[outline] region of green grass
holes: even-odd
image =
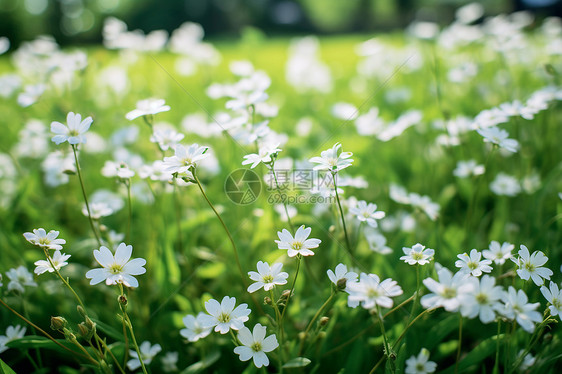
[[[172,109],[155,117],[179,127],[185,114],[224,111],[224,100],[213,101],[204,93],[209,84],[236,81],[228,69],[228,62],[246,58],[272,78],[269,101],[280,105],[279,115],[271,120],[271,128],[290,137],[279,156],[301,160],[316,156],[337,142],[354,154],[354,164],[341,174],[364,177],[370,183],[367,189],[345,188],[345,196],[373,202],[388,215],[412,209],[388,198],[391,182],[431,198],[442,206],[439,219],[431,222],[422,212],[415,212],[416,228],[410,232],[395,230],[384,234],[393,253],[383,256],[370,250],[363,236],[351,231],[352,242],[358,244],[354,255],[363,270],[397,280],[405,293],[395,299],[395,306],[412,295],[416,287],[415,269],[399,260],[403,249],[418,242],[436,250],[435,261],[453,270],[457,254],[487,248],[491,240],[508,241],[516,245],[525,244],[531,251],[541,250],[550,258],[547,264],[554,272],[553,280],[559,284],[562,259],[562,203],[558,195],[562,188],[560,147],[562,111],[555,100],[532,120],[513,119],[503,126],[521,145],[521,151],[507,158],[489,151],[476,131],[461,134],[461,146],[446,148],[435,147],[435,138],[444,132],[431,126],[432,122],[462,115],[473,118],[481,111],[515,99],[525,100],[535,91],[559,79],[545,74],[540,64],[549,63],[560,68],[560,57],[546,56],[541,38],[537,35],[530,63],[511,62],[479,44],[449,52],[427,43],[415,43],[424,61],[416,71],[392,65],[393,77],[362,78],[366,90],[357,94],[350,90],[350,80],[357,75],[355,47],[365,36],[321,38],[321,59],[331,67],[335,89],[329,94],[299,94],[284,81],[289,40],[282,38],[216,42],[223,59],[218,67],[200,67],[196,75],[182,78],[174,71],[175,55],[164,53],[141,55],[126,67],[131,89],[120,98],[98,82],[101,68],[123,64],[118,52],[97,48],[88,48],[88,66],[74,81],[72,89],[51,89],[32,107],[19,108],[14,97],[0,101],[0,152],[10,153],[28,119],[63,122],[68,111],[94,116],[92,130],[106,139],[118,128],[134,125],[140,129],[138,141],[126,147],[148,162],[162,157],[150,140],[150,130],[140,118],[131,123],[124,118],[138,100],[150,97],[163,98]],[[133,193],[132,256],[147,259],[147,273],[137,277],[141,287],[129,291],[129,311],[139,342],[159,343],[164,348],[151,365],[152,372],[162,372],[159,360],[165,352],[178,351],[180,371],[200,361],[203,373],[258,372],[250,363],[242,363],[234,353],[230,336],[214,333],[197,343],[185,343],[179,333],[184,315],[203,312],[206,299],[233,296],[253,309],[247,327],[259,322],[268,326],[268,334],[276,332],[267,316],[259,312],[241,282],[231,247],[221,226],[195,186],[180,188],[177,200],[152,181],[156,194],[154,205],[142,204]],[[81,214],[82,198],[78,178],[71,174],[69,183],[53,188],[45,185],[40,167],[42,159],[18,158],[14,194],[0,210],[1,273],[23,264],[31,270],[33,262],[44,258],[42,252],[25,241],[22,234],[36,228],[55,229],[67,242],[63,251],[71,255],[70,264],[61,271],[77,290],[116,355],[121,358],[125,348],[115,287],[89,286],[84,274],[96,265],[91,251],[98,248],[90,230],[88,219]],[[283,262],[291,284],[297,263],[276,246],[277,232],[289,227],[267,201],[267,192],[249,206],[234,205],[224,193],[224,181],[230,172],[239,168],[246,152],[227,135],[205,140],[188,133],[182,143],[210,145],[221,168],[216,176],[202,170],[199,176],[213,204],[222,207],[221,213],[235,240],[244,272],[255,271],[256,261]],[[312,227],[312,237],[323,240],[314,257],[304,258],[286,320],[288,359],[298,356],[298,336],[331,292],[326,272],[341,262],[355,266],[339,243],[345,243],[335,208],[318,215],[310,204],[302,204],[293,222]],[[300,372],[369,372],[383,354],[380,330],[366,310],[346,307],[346,295],[340,294],[324,314],[330,318],[304,355],[312,362]],[[397,352],[396,366],[402,371],[406,359],[427,347],[440,372],[454,372],[457,345],[458,315],[440,309],[419,320],[406,336]],[[72,296],[51,273],[36,277],[39,288],[27,288],[23,297],[7,291],[5,276],[1,299],[22,314],[25,308],[30,320],[60,340],[64,336],[49,329],[50,316],[64,316],[78,336],[76,325],[82,321]],[[341,100],[359,106],[361,115],[375,105],[386,121],[394,120],[410,108],[423,111],[423,121],[392,140],[384,143],[373,136],[359,136],[352,121],[339,121],[330,114],[331,105]],[[471,374],[493,371],[497,326],[465,318],[460,369]],[[79,363],[66,352],[45,341],[33,341],[3,353],[1,358],[18,373],[32,370],[26,351],[36,361],[38,347],[45,367],[68,373],[78,372]],[[494,196],[488,185],[500,171],[521,178],[534,171],[540,176],[540,186],[535,192],[514,197]],[[88,194],[102,188],[120,192],[118,183],[99,174],[104,162],[112,158],[110,150],[100,154],[82,152],[80,158]],[[560,330],[553,326],[530,352],[539,358],[532,372],[553,373],[560,346]],[[531,336],[519,328],[511,333],[511,323],[502,323],[502,333],[510,333],[509,345],[502,339],[500,369],[527,345]],[[446,72],[458,60],[478,62],[479,73],[466,83],[454,84],[447,81]],[[396,341],[409,321],[411,303],[384,319],[390,342]],[[451,175],[458,161],[473,158],[487,167],[485,175],[464,181]],[[508,275],[497,282],[526,290],[531,302],[541,302],[541,313],[547,305],[537,286]],[[126,208],[101,221],[108,229],[125,232],[128,218]],[[389,90],[404,87],[411,91],[411,100],[392,103],[384,96]],[[298,136],[294,126],[301,117],[311,117],[314,122],[310,135]],[[23,323],[5,308],[0,308],[0,333],[9,325]],[[380,39],[397,50],[412,43],[398,33]],[[0,58],[0,73],[14,71],[8,56]],[[422,278],[434,275],[432,263],[421,268]],[[497,72],[508,74],[506,84],[497,83]],[[272,373],[278,368],[275,351],[270,357]],[[176,223],[176,213],[180,213],[181,248]],[[261,176],[268,171],[262,164],[254,170]],[[259,302],[267,295],[260,290],[254,294]],[[50,143],[50,150],[67,148]],[[515,268],[508,260],[503,271]],[[273,317],[271,307],[260,306]],[[264,210],[260,216],[253,214],[256,208]]]

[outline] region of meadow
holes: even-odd
[[[61,48],[45,36],[0,56],[0,249],[0,373],[50,372],[307,373],[554,373],[562,360],[559,322],[562,311],[562,153],[559,146],[562,135],[562,23],[559,18],[535,19],[527,12],[485,18],[468,7],[448,26],[414,22],[407,30],[388,34],[285,38],[268,37],[256,29],[247,29],[240,38],[207,42],[199,25],[186,24],[172,34],[131,32],[116,18],[105,22],[103,46]]]

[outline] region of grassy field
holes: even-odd
[[[189,77],[179,73],[177,52],[114,50],[101,47],[69,48],[41,53],[37,45],[19,56],[18,52],[0,56],[0,80],[8,74],[19,75],[22,84],[6,94],[0,101],[0,187],[1,300],[0,333],[17,324],[28,327],[25,336],[0,345],[3,372],[80,372],[122,372],[135,348],[134,340],[162,346],[154,359],[144,356],[148,372],[294,372],[333,373],[404,372],[406,361],[426,348],[439,373],[533,372],[554,373],[560,360],[560,298],[550,304],[539,284],[521,279],[523,265],[520,245],[547,255],[551,281],[560,286],[562,257],[561,77],[560,30],[536,24],[524,27],[511,18],[510,28],[475,26],[483,35],[470,41],[441,32],[439,40],[424,40],[405,33],[376,36],[357,35],[314,39],[295,53],[294,40],[266,37],[253,30],[240,39],[213,42],[222,59],[216,65],[203,64],[185,53],[196,70]],[[468,300],[458,290],[457,308],[430,307],[421,296],[430,294],[424,278],[439,279],[441,266],[457,273],[457,255],[488,249],[492,241],[513,243],[512,260],[493,264],[489,275],[505,292],[510,286],[525,293],[542,320],[536,321],[510,303],[507,291],[493,303],[494,316],[488,324],[464,310]],[[293,170],[313,170],[310,160],[339,142],[344,152],[352,152],[353,165],[337,171],[340,194],[327,187],[325,203],[315,203],[311,186],[278,190],[262,182],[260,195],[250,205],[235,204],[224,190],[229,173],[244,168],[244,156],[275,142],[281,150],[252,169],[263,182],[275,160],[276,174],[287,175]],[[210,312],[205,306],[210,299],[221,301],[227,295],[252,309],[245,326],[251,330],[258,323],[267,327],[267,335],[275,334],[280,346],[268,353],[270,366],[259,369],[233,352],[234,346],[244,344],[232,330],[227,334],[213,332],[193,343],[180,334],[185,316]],[[208,146],[207,158],[191,168],[198,180],[181,173],[159,180],[143,177],[143,167],[175,153],[149,140],[162,121],[186,135],[179,144]],[[140,286],[89,284],[88,270],[101,267],[92,254],[102,243],[114,251],[120,241],[133,246],[133,257],[146,259],[146,273],[136,276]],[[248,60],[256,71],[263,71],[272,81],[262,89],[269,98],[244,105],[238,112],[224,107],[229,98],[210,98],[208,89],[214,84],[233,84],[243,79],[228,68],[232,61]],[[10,287],[9,271],[22,265],[32,273],[35,262],[55,252],[27,242],[23,234],[39,228],[57,231],[66,242],[61,252],[72,255],[61,271],[32,276],[37,286]],[[401,290],[389,305],[379,299],[370,308],[366,300],[374,297],[361,282],[353,286],[332,283],[325,272],[342,262],[352,271],[396,280]],[[68,111],[94,118],[84,144],[52,143],[51,121],[65,123]],[[275,242],[283,228],[294,233],[301,224],[311,228],[310,237],[322,240],[312,256],[291,256]],[[246,289],[258,261],[281,263],[288,274],[287,283],[249,294]],[[125,117],[141,99],[162,98],[172,109],[128,121]],[[91,220],[83,212],[83,188],[91,206],[94,191],[106,190],[97,201],[117,204],[107,216]],[[416,242],[436,251],[429,264],[412,266],[400,259]],[[386,214],[373,228],[352,213],[362,199]],[[480,134],[497,125],[518,142],[515,153]],[[102,176],[105,161],[125,162],[135,174],[131,179]],[[45,83],[47,89],[27,107],[17,103],[25,84]],[[459,178],[458,162],[472,159],[486,171]],[[287,61],[300,56],[303,73],[292,85],[287,78]],[[83,51],[88,62],[73,71],[65,64],[76,51]],[[251,137],[239,128],[254,130],[266,119],[271,133]],[[477,285],[481,276],[473,273],[460,283]],[[499,105],[520,100],[517,114]],[[53,315],[66,318],[66,324],[60,324],[51,329]],[[73,149],[79,150],[80,180],[73,157]],[[329,75],[314,82],[313,76],[326,67]],[[299,195],[302,199],[284,208],[281,198],[296,200]],[[353,295],[362,301],[360,307],[349,307]],[[346,111],[337,110],[337,102],[353,105]],[[243,125],[233,125],[230,118],[245,117]],[[303,88],[307,80],[325,89]],[[120,295],[128,299],[126,307],[117,300]],[[185,116],[200,113],[201,121]],[[503,173],[513,178],[498,182]],[[87,312],[76,311],[81,302]],[[52,152],[62,152],[54,162]],[[182,176],[192,183],[182,186]]]

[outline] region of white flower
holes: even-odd
[[[91,279],[90,285],[94,285],[104,281],[108,285],[112,285],[120,283],[128,287],[138,287],[138,282],[134,276],[143,274],[147,271],[144,267],[146,260],[142,258],[136,258],[131,260],[132,246],[124,243],[120,243],[115,252],[115,257],[107,247],[101,246],[99,250],[94,250],[94,256],[96,260],[102,267],[90,270],[86,273],[86,277]]]
[[[335,173],[352,165],[353,159],[350,159],[353,153],[349,152],[342,152],[338,154],[341,147],[341,143],[336,143],[332,148],[321,152],[321,157],[312,157],[309,161],[313,163],[318,163],[319,165],[314,166],[313,170],[327,170]]]
[[[394,251],[386,245],[387,241],[386,237],[376,230],[370,227],[365,227],[364,234],[368,245],[371,250],[382,255],[386,255],[391,253]]]
[[[24,91],[19,94],[17,100],[18,104],[23,107],[27,107],[37,102],[42,94],[45,92],[46,88],[45,84],[40,83],[32,85],[30,84],[24,86]]]
[[[24,337],[26,331],[26,327],[23,327],[19,325],[14,326],[8,326],[6,330],[6,335],[0,335],[0,354],[10,348],[6,347],[8,343],[14,340],[19,339]]]
[[[427,374],[435,372],[437,365],[434,361],[429,361],[429,351],[423,347],[418,355],[419,356],[411,356],[406,362],[405,374]]]
[[[209,314],[201,316],[201,321],[202,325],[209,328],[214,327],[214,331],[226,334],[230,329],[239,330],[244,327],[244,322],[248,321],[251,310],[247,308],[247,304],[244,303],[235,308],[236,301],[235,297],[231,297],[225,296],[220,303],[216,299],[211,299],[205,303],[205,308]]]
[[[516,290],[514,287],[510,286],[507,292],[504,291],[502,301],[504,302],[505,306],[501,313],[510,319],[515,319],[523,328],[527,332],[532,333],[534,329],[534,322],[541,322],[542,318],[541,314],[535,310],[540,306],[540,303],[528,303],[528,298],[523,290]]]
[[[497,195],[514,196],[518,194],[521,190],[521,187],[517,179],[512,176],[508,175],[504,173],[498,173],[495,179],[491,182],[490,187],[491,191]]]
[[[362,200],[357,202],[357,206],[349,209],[349,213],[356,215],[357,219],[361,222],[366,222],[370,226],[376,228],[378,225],[376,220],[381,219],[385,217],[385,212],[381,211],[377,211],[377,204],[367,203]]]
[[[17,268],[13,268],[6,272],[6,276],[11,280],[8,284],[8,291],[15,290],[21,293],[25,292],[24,286],[36,287],[37,283],[33,281],[33,276],[24,266],[20,266]]]
[[[269,163],[273,161],[272,156],[276,154],[282,150],[279,148],[279,143],[274,144],[265,144],[260,146],[258,154],[253,153],[244,156],[244,160],[241,165],[251,164],[250,168],[255,168],[261,161],[265,164]]]
[[[23,235],[27,241],[42,248],[58,250],[63,249],[61,244],[65,244],[67,242],[63,239],[57,239],[60,231],[50,230],[47,234],[45,229],[41,228],[37,229],[33,229],[33,233],[29,232],[24,233]]]
[[[547,301],[551,304],[549,307],[551,316],[559,315],[559,319],[562,315],[562,290],[560,290],[557,284],[551,281],[550,283],[550,287],[542,286],[541,288],[541,292]]]
[[[335,272],[331,270],[332,269],[327,270],[327,274],[331,282],[339,289],[344,281],[345,279],[345,287],[344,291],[349,291],[349,284],[356,282],[358,277],[358,274],[352,271],[347,271],[347,266],[341,263],[335,267]]]
[[[269,366],[269,360],[265,352],[270,352],[276,349],[279,345],[277,340],[275,334],[266,337],[266,327],[258,323],[254,327],[252,332],[246,327],[241,328],[238,334],[238,340],[243,344],[234,348],[234,353],[239,355],[241,361],[247,361],[252,358],[256,367]]]
[[[536,357],[532,356],[529,352],[528,354],[526,354],[518,369],[522,372],[526,371],[528,369],[535,364],[536,360]],[[518,359],[522,356],[525,351],[525,349],[521,349],[518,353],[517,355]]]
[[[154,132],[150,138],[150,141],[158,144],[158,145],[162,151],[166,151],[170,148],[174,148],[184,137],[184,134],[178,132],[172,128],[161,128],[153,130]]]
[[[129,168],[127,164],[123,162],[117,162],[108,160],[105,163],[101,171],[101,174],[106,177],[111,178],[116,177],[124,180],[132,178],[135,174],[135,172]]]
[[[155,356],[162,350],[161,346],[158,344],[153,345],[148,341],[144,341],[139,347],[140,352],[143,363],[146,365],[150,364]],[[133,371],[141,367],[141,363],[139,359],[138,354],[135,350],[129,350],[129,353],[132,359],[127,362],[127,366],[129,370]]]
[[[186,148],[182,145],[178,144],[175,148],[175,155],[171,157],[164,157],[164,163],[165,171],[171,173],[186,174],[190,175],[192,168],[197,166],[197,162],[207,157],[206,151],[208,150],[208,147],[200,146],[195,143]]]
[[[164,372],[173,372],[178,371],[177,364],[179,356],[178,352],[173,351],[175,352],[168,352],[161,358],[162,368]]]
[[[553,275],[552,270],[542,266],[548,261],[548,257],[546,257],[542,251],[536,251],[529,255],[529,250],[525,245],[521,245],[518,252],[519,258],[511,260],[516,263],[518,267],[517,273],[521,279],[526,280],[532,279],[537,286],[542,286],[544,282],[543,278],[550,281],[550,276]]]
[[[439,307],[443,307],[450,312],[458,311],[460,304],[460,296],[467,292],[469,292],[473,289],[473,285],[465,280],[465,274],[459,272],[453,275],[453,274],[449,269],[442,267],[437,273],[440,281],[438,282],[431,278],[427,278],[423,280],[424,285],[433,293],[422,296],[421,301],[422,306],[427,309]]]
[[[126,119],[132,120],[141,116],[147,115],[151,115],[171,110],[169,105],[165,105],[165,100],[161,99],[147,99],[136,102],[136,109],[131,111],[126,114]]]
[[[485,168],[483,165],[479,165],[475,160],[472,159],[467,161],[459,161],[453,173],[457,177],[462,178],[466,178],[472,175],[477,176],[485,173]]]
[[[103,217],[113,215],[114,211],[107,203],[103,202],[90,202],[89,206],[92,219],[97,220]],[[89,213],[86,205],[84,203],[82,210],[84,216],[88,217]]]
[[[34,273],[38,275],[42,274],[47,271],[50,272],[54,272],[55,270],[59,270],[64,266],[65,266],[69,263],[65,262],[71,257],[71,255],[61,254],[60,250],[56,250],[54,254],[51,259],[54,268],[48,260],[40,260],[35,262],[36,267]]]
[[[389,278],[381,282],[379,277],[374,274],[361,273],[359,282],[352,283],[348,285],[348,290],[349,294],[348,299],[348,305],[355,308],[357,305],[361,304],[366,309],[372,309],[378,306],[389,308],[393,307],[393,301],[390,297],[395,297],[401,295],[403,291],[396,281]]]
[[[416,193],[409,193],[409,200],[411,205],[420,209],[432,220],[436,220],[439,215],[440,208],[439,204],[432,201],[429,196],[422,196]]]
[[[475,318],[477,315],[483,323],[491,323],[496,317],[495,311],[501,310],[502,306],[500,302],[503,296],[503,290],[501,286],[496,286],[494,277],[485,274],[481,279],[470,277],[467,281],[473,284],[473,289],[461,295],[461,312],[463,316],[470,318]]]
[[[507,138],[509,135],[507,131],[494,126],[494,127],[479,129],[477,131],[480,135],[484,137],[484,142],[489,142],[497,145],[500,147],[505,149],[510,152],[515,153],[519,148],[519,144],[516,140]]]
[[[307,228],[303,225],[297,229],[294,238],[287,229],[283,229],[281,232],[277,232],[279,240],[275,240],[279,249],[288,249],[288,257],[294,257],[298,255],[305,256],[310,256],[315,254],[310,249],[318,247],[322,240],[311,238],[312,239],[307,239],[311,232],[311,227]]]
[[[514,249],[514,245],[507,242],[502,243],[501,245],[496,241],[491,241],[488,249],[482,251],[483,256],[487,259],[492,260],[496,264],[500,265],[504,264],[506,260],[512,257],[511,251]]]
[[[476,249],[472,249],[469,255],[465,253],[456,256],[460,259],[455,262],[455,266],[461,269],[458,271],[467,275],[469,274],[473,276],[477,277],[481,276],[483,272],[489,273],[493,270],[491,266],[492,261],[487,259],[481,261],[482,254],[478,251]]]
[[[57,144],[60,144],[67,141],[73,145],[75,144],[86,143],[86,138],[85,134],[88,130],[93,121],[92,117],[86,117],[83,121],[80,114],[76,114],[70,111],[67,115],[67,126],[54,120],[51,124],[51,132],[57,134],[50,139]]]
[[[419,243],[410,248],[408,247],[403,247],[402,249],[405,254],[405,256],[400,257],[400,259],[411,265],[419,264],[420,265],[425,265],[431,261],[435,253],[434,249],[428,248]]]
[[[207,314],[200,312],[196,317],[192,315],[187,315],[183,318],[183,322],[186,328],[180,330],[180,334],[191,342],[195,342],[208,336],[212,332],[212,327],[204,327],[203,324],[204,316]]]
[[[251,271],[247,273],[255,283],[250,285],[247,290],[249,293],[253,293],[263,287],[264,291],[268,291],[273,289],[275,285],[282,285],[287,283],[288,273],[284,272],[280,272],[283,265],[282,263],[275,263],[270,268],[267,262],[258,261],[257,266],[258,272]]]

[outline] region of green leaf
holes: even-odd
[[[0,359],[0,374],[16,374],[4,361]]]
[[[431,351],[437,344],[441,342],[452,332],[458,329],[459,321],[459,314],[454,314],[449,316],[442,320],[430,329],[426,336],[427,336],[426,342],[423,346]]]
[[[49,339],[39,336],[28,335],[22,338],[13,340],[7,343],[7,346],[11,348],[27,349],[34,348],[40,348],[53,349],[58,350],[62,352],[68,352]],[[74,346],[63,339],[56,340],[63,345],[69,347]]]
[[[459,362],[458,367],[458,372],[462,372],[471,366],[476,365],[481,366],[481,362],[486,358],[494,353],[496,349],[497,344],[496,343],[498,336],[495,335],[490,338],[477,345],[464,359]],[[455,373],[455,365],[453,365],[440,373],[444,374]],[[504,335],[500,333],[499,337],[500,341],[504,339]]]
[[[304,367],[310,364],[311,360],[307,358],[303,357],[299,357],[292,359],[284,364],[282,368],[299,368]]]
[[[218,351],[214,351],[208,356],[203,360],[189,366],[180,373],[182,374],[194,374],[199,373],[206,369],[215,363],[220,357],[220,351],[216,350]]]

